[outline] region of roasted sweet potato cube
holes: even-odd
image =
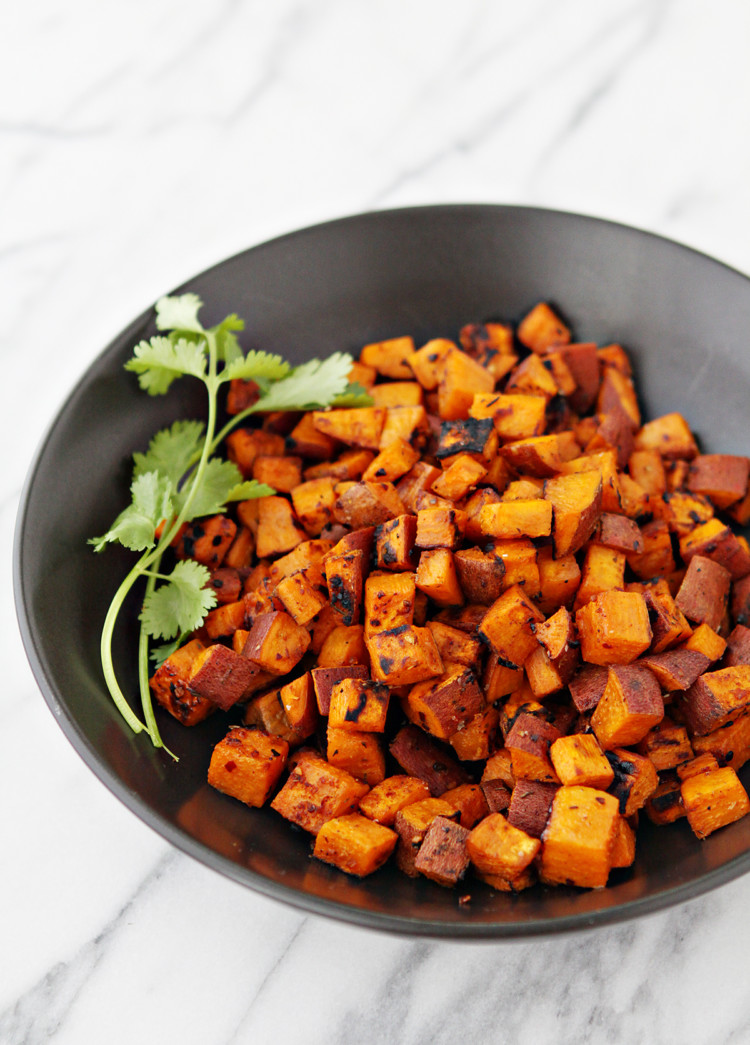
[[[449,737],[449,742],[461,761],[479,761],[487,759],[495,744],[495,739],[498,731],[499,713],[495,707],[489,706],[481,710]]]
[[[705,623],[715,630],[719,627],[725,612],[731,584],[731,576],[728,570],[712,560],[695,554],[691,559],[675,600],[677,606],[689,619],[699,623]]]
[[[442,795],[442,800],[448,802],[458,810],[460,814],[459,822],[461,826],[470,829],[490,813],[481,785],[467,783],[451,789]]]
[[[539,593],[535,600],[543,614],[552,614],[562,606],[569,607],[574,601],[581,578],[580,568],[574,555],[567,555],[554,559],[551,548],[541,548],[536,558],[536,566],[539,579],[538,583]]]
[[[544,498],[552,503],[554,514],[554,538],[555,554],[557,558],[574,554],[586,543],[598,523],[602,509],[602,476],[595,470],[556,476],[546,482],[544,488]]]
[[[284,686],[279,691],[279,697],[290,726],[304,739],[312,735],[318,723],[318,715],[313,684],[310,671],[305,673]]]
[[[750,556],[746,543],[718,518],[712,518],[680,538],[680,552],[684,561],[688,562],[696,555],[701,555],[721,565],[729,571],[735,581],[750,575]]]
[[[319,667],[313,668],[310,673],[314,694],[319,712],[323,715],[328,715],[332,693],[335,685],[344,679],[350,678],[359,679],[367,679],[370,670],[365,665],[343,665],[345,666]]]
[[[665,459],[683,459],[692,460],[698,453],[697,445],[687,423],[680,413],[669,413],[644,424],[637,434],[635,443],[636,449],[654,449]]]
[[[722,765],[729,765],[737,771],[750,757],[750,709],[746,708],[740,712],[729,722],[706,735],[693,738],[692,748],[696,756],[709,753]]]
[[[388,407],[386,411],[386,419],[381,434],[379,447],[382,451],[394,441],[399,440],[412,444],[418,448],[422,448],[426,443],[430,433],[430,427],[425,407],[421,405],[414,406],[396,406]]]
[[[463,326],[459,333],[459,340],[463,349],[474,357],[481,356],[489,350],[502,355],[513,355],[513,331],[510,325],[503,323],[489,321],[485,323],[473,323]]]
[[[439,460],[456,455],[473,454],[482,456],[486,455],[491,447],[497,440],[493,422],[491,417],[480,419],[471,417],[463,420],[442,421],[439,434],[435,457]]]
[[[600,368],[597,347],[594,343],[588,342],[576,343],[559,346],[558,350],[567,366],[576,384],[576,388],[569,398],[572,407],[579,413],[585,413],[594,405],[600,385]]]
[[[428,828],[414,862],[415,870],[443,886],[452,887],[463,877],[469,864],[469,859],[466,846],[469,831],[452,820],[437,815]]]
[[[341,616],[341,622],[347,626],[358,623],[360,619],[365,579],[368,571],[365,556],[360,548],[336,554],[335,548],[325,559],[325,574],[332,608]]]
[[[521,779],[514,783],[507,815],[509,823],[535,838],[541,838],[549,818],[554,797],[560,787],[555,783]]]
[[[414,342],[412,336],[401,336],[368,344],[362,348],[359,359],[360,363],[373,368],[379,373],[387,377],[399,380],[409,380],[412,376],[412,370],[407,360],[414,352]]]
[[[178,558],[192,558],[211,569],[215,569],[221,565],[226,554],[236,535],[237,525],[223,514],[193,521],[182,532],[175,549]]]
[[[422,387],[417,381],[393,381],[372,386],[368,390],[374,405],[389,408],[401,406],[417,406],[423,404],[424,396]]]
[[[315,835],[328,820],[356,811],[359,801],[369,790],[368,786],[344,770],[329,764],[325,759],[313,752],[307,751],[298,756],[288,779],[271,803],[271,807],[286,819]]]
[[[232,650],[220,644],[214,644],[200,651],[193,661],[188,680],[188,686],[194,693],[209,700],[225,711],[243,697],[254,676],[258,671],[258,666]]]
[[[387,631],[413,623],[414,610],[416,595],[416,581],[415,574],[407,572],[392,574],[377,574],[369,576],[365,584],[364,617],[367,636],[379,631]]]
[[[335,455],[338,444],[336,440],[317,430],[313,421],[313,416],[310,411],[302,415],[286,437],[285,442],[286,451],[300,457],[323,461],[330,461]]]
[[[647,800],[643,808],[650,821],[658,825],[662,825],[673,822],[685,816],[685,812],[681,794],[681,783],[675,774],[667,772],[660,777],[658,785]]]
[[[479,518],[480,529],[488,536],[504,539],[512,539],[522,537],[534,538],[548,536],[552,530],[552,503],[542,498],[512,501],[485,505],[481,510]]]
[[[432,490],[439,496],[446,498],[455,502],[463,498],[480,482],[487,476],[487,470],[479,461],[467,454],[459,454],[439,477],[432,483]]]
[[[576,623],[580,637],[582,658],[587,662],[602,665],[631,663],[651,645],[652,635],[645,599],[640,593],[612,590],[596,595],[576,613]]]
[[[750,664],[750,629],[741,624],[737,624],[728,637],[726,652],[723,662],[723,666],[728,667],[740,664]]]
[[[504,588],[506,568],[503,559],[492,550],[486,551],[475,547],[455,551],[453,558],[460,585],[464,595],[469,602],[490,605],[501,595]]]
[[[645,667],[633,664],[610,666],[608,680],[602,697],[593,713],[591,724],[597,739],[603,748],[609,749],[638,743],[664,716],[664,706],[660,687],[654,675]]]
[[[232,570],[245,569],[251,565],[255,548],[255,537],[250,528],[243,525],[238,527],[235,537],[224,557],[223,564],[225,568]],[[217,570],[214,574],[221,572]]]
[[[469,773],[447,753],[445,746],[438,744],[415,726],[408,725],[402,728],[396,735],[390,745],[390,753],[405,772],[422,780],[426,783],[433,797],[438,797],[448,790],[470,781]]]
[[[511,791],[515,784],[515,778],[512,768],[512,753],[506,748],[501,748],[496,751],[487,759],[482,775],[482,783],[494,780],[501,780]]]
[[[277,736],[285,740],[290,747],[298,746],[309,736],[311,731],[306,733],[293,727],[287,718],[281,698],[280,690],[274,689],[252,697],[246,706],[243,716],[243,725],[260,728],[272,735]]]
[[[511,394],[516,393],[538,395],[550,399],[558,394],[558,386],[551,372],[535,354],[530,354],[512,370],[505,385],[505,392]]]
[[[331,765],[345,770],[357,779],[361,780],[371,787],[385,780],[385,756],[380,737],[375,733],[355,732],[337,727],[328,723],[326,757]]]
[[[333,686],[329,707],[329,725],[345,730],[356,732],[378,733],[384,731],[390,695],[388,686],[369,680],[350,677],[343,679]]]
[[[487,805],[488,811],[492,813],[497,812],[502,812],[508,809],[511,799],[511,791],[502,780],[497,779],[484,781],[480,784]]]
[[[563,684],[567,684],[577,668],[580,658],[579,646],[572,617],[565,607],[562,607],[545,621],[540,622],[535,629],[536,638],[540,642],[552,665],[562,680]]]
[[[495,383],[494,375],[465,353],[457,348],[445,355],[442,364],[438,389],[438,414],[441,419],[448,420],[464,419],[468,417],[475,394],[491,393]]]
[[[361,448],[347,450],[335,459],[324,460],[305,469],[303,473],[305,480],[310,480],[322,478],[331,478],[337,482],[344,481],[352,481],[360,479],[374,457],[373,451]],[[318,433],[321,438],[326,438],[322,433]]]
[[[416,587],[440,606],[454,606],[463,604],[464,600],[463,592],[459,582],[452,552],[447,548],[432,548],[422,551],[420,556],[416,574]]]
[[[193,639],[175,651],[158,667],[149,681],[149,686],[158,703],[183,724],[189,726],[195,725],[202,721],[216,709],[216,703],[192,691],[189,684],[192,668],[197,657],[205,648],[201,641]]]
[[[608,791],[618,799],[620,813],[624,816],[631,816],[640,809],[655,790],[658,784],[658,775],[654,766],[650,759],[631,750],[617,748],[606,752],[606,756],[614,772],[614,781]]]
[[[548,304],[540,301],[521,321],[517,330],[517,335],[521,343],[535,352],[542,354],[549,349],[557,345],[568,343],[570,339],[570,331],[560,318]]]
[[[306,625],[319,613],[326,603],[326,599],[320,592],[315,590],[302,572],[284,578],[277,586],[276,594],[283,604],[285,609],[298,625]]]
[[[218,606],[207,614],[203,624],[206,637],[210,640],[214,641],[220,638],[232,635],[237,629],[242,627],[246,618],[246,606],[244,598],[237,601]]]
[[[402,515],[381,525],[376,531],[376,555],[378,568],[392,570],[413,570],[416,564],[416,553],[414,547],[416,535],[416,517],[412,515]]]
[[[318,654],[318,666],[322,668],[351,665],[368,665],[369,659],[363,625],[338,625],[326,635]]]
[[[467,841],[467,849],[472,863],[479,872],[507,877],[514,877],[526,869],[537,855],[541,846],[539,839],[532,837],[513,825],[500,813],[496,812],[489,815],[472,830]]]
[[[373,460],[363,474],[363,480],[376,482],[381,481],[395,482],[407,473],[419,459],[419,452],[403,439],[397,438],[392,441]]]
[[[687,486],[691,492],[707,496],[717,508],[724,509],[743,498],[747,490],[749,461],[747,457],[724,454],[703,454],[695,457],[690,463]]]
[[[233,726],[228,733],[213,749],[208,772],[208,782],[212,787],[253,807],[263,806],[273,790],[286,764],[289,747],[284,740],[260,730]]]
[[[433,339],[416,351],[411,353],[408,358],[409,365],[415,377],[422,387],[428,390],[437,389],[442,373],[444,362],[448,355],[458,350],[454,341],[446,339]]]
[[[442,661],[447,662],[460,663],[477,670],[483,650],[480,640],[466,634],[459,629],[435,620],[427,621],[427,627],[431,632]]]
[[[318,859],[333,865],[346,873],[362,877],[371,874],[385,863],[395,847],[398,840],[396,832],[355,812],[326,822],[320,829],[316,837],[313,854]]]
[[[684,807],[690,826],[698,838],[703,839],[719,828],[734,822],[750,812],[750,802],[746,791],[733,769],[727,766],[705,774],[698,774],[682,781],[681,792]]]
[[[334,480],[328,477],[316,478],[299,484],[290,491],[295,514],[308,534],[312,536],[318,536],[321,532],[332,520],[336,498],[334,492]]]
[[[511,752],[513,773],[516,780],[527,779],[545,782],[558,783],[558,778],[550,759],[549,752],[551,743],[560,736],[560,732],[543,719],[523,711],[516,719],[505,739],[506,748]]]
[[[307,535],[295,519],[291,503],[284,497],[271,496],[258,499],[258,526],[256,540],[256,553],[259,558],[275,557],[289,551],[305,540]]]
[[[683,694],[678,699],[677,704],[690,732],[694,736],[703,736],[717,729],[750,704],[750,666],[738,665],[705,673]]]
[[[367,647],[370,655],[373,678],[393,686],[411,684],[432,678],[442,673],[443,665],[431,634],[428,629],[409,625],[401,625],[386,631],[380,631],[372,634],[366,639]]]
[[[621,816],[618,821],[616,834],[611,856],[611,865],[612,869],[629,867],[635,862],[636,840],[635,832],[626,819]]]
[[[302,481],[302,458],[292,456],[275,456],[257,455],[253,464],[252,478],[261,483],[265,483],[280,493],[290,493]]]
[[[511,442],[542,435],[544,431],[546,399],[542,396],[518,394],[508,395],[497,393],[476,393],[469,409],[469,416],[480,420],[488,417],[492,418],[496,430],[502,441]]]
[[[674,571],[675,564],[669,527],[663,519],[654,519],[643,527],[641,531],[643,546],[643,551],[627,553],[627,561],[636,576],[645,580],[660,575],[665,575]]]
[[[722,657],[726,647],[726,641],[706,624],[700,624],[685,641],[682,648],[702,653],[711,662],[718,660]]]
[[[608,681],[608,668],[604,666],[592,665],[583,665],[569,681],[568,686],[573,704],[580,713],[585,713],[594,709],[603,695]]]
[[[671,595],[666,581],[661,580],[642,586],[642,593],[647,606],[652,634],[651,653],[658,654],[686,639],[691,631],[689,623]],[[632,589],[637,590],[634,584]]]
[[[310,645],[310,636],[307,630],[296,623],[289,614],[282,611],[262,614],[255,619],[243,651],[243,657],[248,658],[265,670],[277,675],[287,674],[300,660]]]
[[[590,734],[575,734],[558,738],[550,745],[550,758],[557,774],[563,785],[579,785],[605,790],[611,785],[614,779],[614,772],[597,741],[596,737]]]
[[[268,578],[272,583],[277,584],[286,577],[302,572],[313,587],[320,588],[324,583],[324,562],[326,555],[332,550],[333,542],[329,539],[322,539],[303,541],[287,554],[276,560],[270,567]]]
[[[665,718],[662,722],[653,727],[638,744],[638,752],[650,758],[659,773],[675,768],[695,756],[685,727]]]
[[[550,660],[542,646],[538,646],[525,661],[524,668],[530,688],[535,698],[541,700],[550,695],[559,692],[564,686],[562,678]]]
[[[397,861],[400,870],[411,877],[416,877],[418,873],[415,867],[416,858],[427,831],[436,817],[455,820],[459,818],[459,811],[448,802],[438,798],[432,797],[409,804],[397,813],[394,825],[399,837],[397,852]]]
[[[692,760],[677,767],[677,775],[681,782],[697,775],[704,775],[712,772],[719,768],[719,764],[713,754],[709,752],[704,752],[696,757]]]
[[[386,410],[381,407],[335,409],[327,411],[315,411],[312,415],[314,427],[323,434],[347,444],[376,450],[379,449],[381,433],[385,422]]]
[[[587,603],[593,596],[605,591],[625,588],[624,577],[627,557],[623,553],[590,541],[586,549],[580,585],[579,585],[574,606],[576,610]]]
[[[392,826],[399,811],[418,801],[429,798],[430,794],[427,786],[423,781],[411,776],[403,775],[396,775],[387,778],[375,786],[360,800],[360,811],[370,819],[386,826]]]
[[[544,620],[543,616],[527,597],[520,585],[514,585],[501,595],[490,607],[482,619],[478,636],[489,645],[497,655],[509,662],[507,666],[521,666],[537,646],[537,641],[532,627]]]
[[[611,856],[617,834],[619,817],[617,800],[610,795],[596,789],[577,786],[562,786],[555,795],[549,820],[543,834],[540,872],[544,881],[548,883],[574,885],[587,888],[601,888],[606,885],[611,865]]]
[[[245,479],[251,479],[254,461],[258,455],[271,455],[282,456],[285,451],[285,442],[282,435],[257,429],[238,428],[226,437],[227,454],[230,460],[236,464]]]
[[[639,662],[649,669],[656,677],[662,689],[666,693],[688,689],[708,667],[710,662],[706,656],[699,652],[686,649],[676,649],[656,654],[650,654],[643,657]]]
[[[525,594],[534,600],[540,593],[540,572],[537,560],[537,549],[529,538],[520,538],[513,540],[504,540],[496,539],[484,546],[487,553],[501,560],[505,569],[503,584],[506,590],[516,585],[521,586]]]
[[[421,549],[426,549],[443,547],[452,549],[459,543],[464,531],[466,519],[466,514],[460,509],[439,507],[429,507],[417,511],[417,529],[415,541],[415,546]]]
[[[379,525],[404,513],[404,507],[393,484],[386,481],[369,482],[364,480],[351,486],[339,495],[333,512],[337,520],[355,529]]]
[[[411,688],[405,702],[405,711],[409,718],[423,729],[440,739],[447,740],[462,726],[482,710],[484,703],[482,692],[472,671],[467,668],[436,679],[422,682]]]
[[[631,478],[637,483],[649,494],[659,497],[667,492],[667,481],[663,459],[657,450],[651,449],[632,450],[628,460],[628,468]]]

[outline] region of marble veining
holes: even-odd
[[[531,0],[523,4],[502,0],[382,0],[227,0],[223,2],[36,0],[4,12],[0,72],[0,412],[6,449],[0,493],[2,684],[0,688],[0,937],[0,1041],[12,1045],[151,1042],[222,1045],[483,1042],[537,1045],[624,1043],[719,1045],[750,1042],[746,916],[750,908],[750,879],[741,879],[689,903],[634,922],[563,937],[502,945],[454,944],[381,935],[301,913],[228,882],[172,849],[111,797],[75,754],[42,701],[24,656],[14,617],[9,554],[19,496],[35,448],[65,395],[101,348],[155,297],[224,257],[290,229],[373,208],[442,202],[515,202],[581,211],[666,233],[750,273],[749,7],[741,0],[610,0]]]

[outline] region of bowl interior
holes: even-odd
[[[104,531],[126,502],[132,451],[144,448],[154,431],[179,417],[203,416],[201,390],[185,379],[165,397],[147,398],[122,368],[136,339],[153,332],[150,310],[133,323],[93,363],[64,405],[42,444],[28,480],[18,520],[15,559],[17,605],[24,642],[40,687],[70,740],[93,770],[134,812],[180,848],[227,875],[282,900],[371,927],[418,933],[496,938],[575,928],[633,916],[694,895],[750,867],[750,817],[698,844],[684,822],[658,829],[644,823],[634,869],[613,875],[613,885],[600,892],[538,888],[512,898],[471,882],[471,903],[425,880],[410,880],[389,866],[360,882],[310,859],[310,839],[267,810],[250,810],[210,789],[204,780],[211,746],[226,730],[228,718],[221,714],[188,731],[158,711],[166,743],[181,757],[177,764],[128,731],[104,690],[98,659],[99,628],[109,602],[132,557],[118,549],[94,555],[85,540]],[[278,352],[295,362],[341,349],[355,353],[369,341],[411,332],[418,343],[436,336],[454,337],[465,322],[498,318],[516,320],[538,300],[552,300],[572,324],[577,340],[620,341],[631,353],[646,418],[677,409],[684,413],[706,451],[747,453],[746,421],[750,358],[743,348],[750,321],[750,280],[711,259],[650,234],[590,218],[526,208],[490,206],[447,206],[374,213],[304,230],[247,251],[192,279],[186,286],[206,302],[202,318],[214,323],[233,310],[247,320],[243,345]],[[131,601],[114,652],[126,691],[135,694],[135,603]]]

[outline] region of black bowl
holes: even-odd
[[[102,532],[127,501],[131,454],[172,419],[203,415],[202,391],[197,384],[182,380],[167,397],[147,398],[123,367],[136,340],[154,331],[152,309],[136,320],[95,360],[65,403],[44,440],[29,475],[18,518],[14,561],[17,607],[25,648],[41,690],[67,737],[99,778],[143,820],[180,849],[238,882],[299,907],[372,928],[445,937],[499,939],[581,928],[626,919],[693,897],[750,869],[750,816],[698,843],[684,822],[664,828],[642,827],[636,865],[603,891],[535,888],[512,898],[471,882],[469,904],[426,880],[410,880],[389,866],[360,882],[310,858],[310,839],[268,810],[250,810],[209,788],[205,781],[210,746],[227,728],[220,715],[189,731],[159,712],[165,743],[181,757],[178,764],[129,731],[106,694],[99,664],[98,637],[105,610],[132,557],[113,548],[96,557],[85,540]],[[419,342],[435,336],[454,336],[464,322],[495,317],[517,319],[540,298],[557,303],[581,340],[622,341],[632,353],[646,417],[676,410],[683,412],[707,451],[742,453],[750,448],[746,422],[750,389],[750,356],[745,349],[750,322],[750,281],[722,264],[657,236],[597,219],[522,207],[445,206],[372,213],[303,230],[247,251],[194,278],[180,290],[196,291],[206,303],[202,318],[214,323],[232,310],[246,318],[245,345],[281,353],[295,362],[407,332]],[[134,602],[114,645],[117,664],[127,692],[136,695]]]

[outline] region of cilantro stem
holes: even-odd
[[[119,685],[113,664],[112,649],[112,642],[115,625],[124,601],[130,589],[141,574],[141,566],[148,556],[144,554],[134,566],[120,585],[109,607],[103,626],[100,645],[102,666],[107,685],[114,702],[124,719],[134,733],[138,733],[145,729],[150,732],[147,726],[142,723],[133,712]]]

